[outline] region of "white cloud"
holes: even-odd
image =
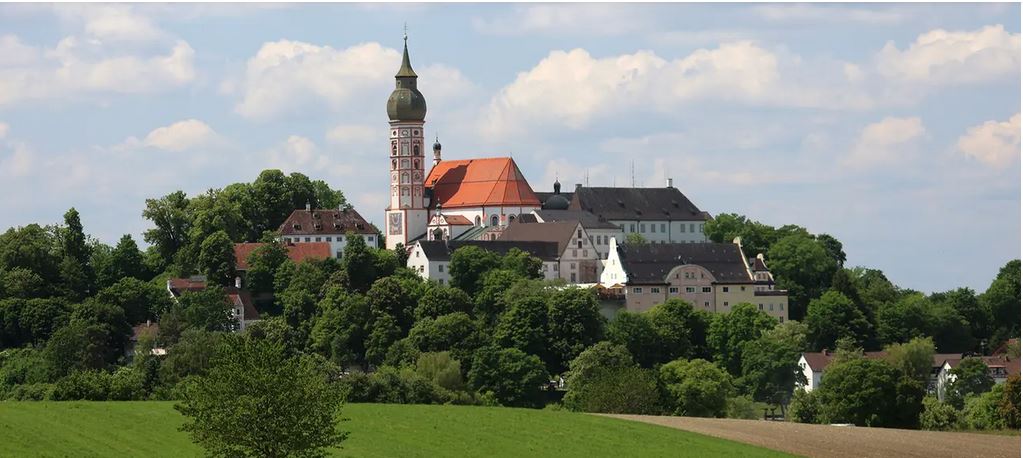
[[[896,24],[903,21],[905,17],[902,13],[889,9],[878,9],[856,8],[834,5],[790,4],[774,4],[772,5],[759,5],[753,8],[754,13],[762,18],[773,22],[802,23],[818,24],[823,23],[845,23],[854,22],[883,25]]]
[[[148,57],[127,54],[108,56],[102,44],[70,36],[63,39],[53,49],[42,49],[23,44],[18,37],[8,35],[0,39],[0,57],[0,70],[0,106],[28,100],[59,99],[72,95],[104,93],[144,93],[160,91],[190,82],[196,77],[193,65],[194,51],[185,41],[177,41],[167,54]]]
[[[189,119],[155,129],[148,134],[143,141],[144,145],[169,151],[178,152],[189,150],[204,146],[208,146],[219,141],[219,136],[211,127],[201,121],[194,119]]]
[[[36,160],[35,155],[28,146],[22,143],[9,144],[4,148],[0,148],[0,176],[15,177],[22,177],[26,176],[33,171]]]
[[[5,139],[9,131],[9,124],[1,122],[0,123],[0,139]]]
[[[914,154],[913,142],[924,135],[925,129],[921,120],[917,117],[900,118],[894,117],[886,117],[880,121],[869,125],[864,128],[848,157],[844,161],[845,165],[859,168],[873,166],[890,165],[904,162]]]
[[[596,4],[535,4],[526,6],[517,6],[511,13],[498,15],[490,18],[475,17],[472,21],[473,28],[479,33],[498,35],[517,35],[541,33],[556,34],[584,33],[590,35],[617,35],[644,30],[654,17],[645,12],[646,8],[638,8],[634,5]]]
[[[965,134],[959,137],[957,148],[964,154],[995,168],[1003,168],[1011,165],[1020,157],[1021,137],[1021,119],[1018,112],[1008,120],[1003,122],[991,121],[969,128]]]
[[[493,135],[512,135],[526,132],[526,128],[552,125],[580,129],[597,119],[615,117],[631,111],[673,113],[684,104],[705,100],[724,101],[754,105],[840,109],[869,107],[873,102],[860,91],[850,87],[837,88],[827,80],[844,80],[841,69],[836,68],[833,76],[810,66],[797,57],[771,52],[750,41],[721,44],[718,48],[696,50],[684,58],[668,61],[648,51],[596,59],[585,50],[553,51],[530,70],[519,74],[515,80],[493,97],[482,121],[483,131]]]
[[[1020,34],[1011,34],[1000,25],[992,25],[973,31],[949,31],[938,29],[922,34],[904,50],[898,49],[894,42],[889,41],[877,55],[877,67],[880,74],[887,78],[899,81],[918,83],[941,84],[982,82],[1004,77],[1018,77],[1020,68]]]
[[[227,93],[239,92],[243,99],[235,106],[235,111],[245,117],[264,120],[288,113],[307,113],[313,107],[318,108],[325,105],[332,110],[357,112],[357,108],[376,102],[382,114],[384,107],[378,96],[394,86],[393,76],[400,64],[401,54],[399,50],[384,47],[374,42],[360,44],[341,49],[288,40],[264,43],[256,55],[248,60],[244,77],[239,81],[226,81],[221,84],[221,91]],[[452,99],[465,95],[467,90],[474,90],[474,86],[456,69],[442,65],[416,65],[414,57],[413,64],[420,76],[420,87],[429,87],[427,95],[428,101]]]
[[[315,172],[326,172],[334,176],[341,176],[350,175],[354,169],[349,163],[333,161],[330,155],[326,154],[310,139],[296,135],[291,135],[281,144],[269,150],[266,155],[270,167],[290,172],[295,171],[304,173]]]
[[[163,31],[153,24],[149,18],[133,11],[129,5],[82,5],[80,13],[84,23],[85,33],[102,40],[131,41],[146,41],[158,39],[164,36]]]

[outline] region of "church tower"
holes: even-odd
[[[425,234],[428,223],[428,201],[424,195],[424,136],[423,127],[427,110],[425,98],[417,88],[417,76],[410,63],[406,34],[402,63],[395,77],[395,88],[387,102],[387,112],[389,119],[390,202],[386,210],[386,247],[391,250],[399,243],[408,246],[409,240]]]

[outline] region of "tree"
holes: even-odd
[[[420,355],[416,362],[416,372],[425,378],[432,381],[439,386],[448,390],[455,391],[462,391],[465,387],[465,383],[462,377],[460,361],[452,358],[450,352],[427,352]]]
[[[17,298],[25,299],[46,297],[50,295],[51,287],[43,278],[31,270],[21,267],[16,267],[6,271],[0,271],[0,289],[3,293],[2,297]]]
[[[60,268],[61,276],[64,280],[71,297],[75,299],[81,299],[87,296],[92,291],[95,275],[89,264],[91,255],[78,211],[73,207],[64,214],[65,227],[60,231],[63,257]]]
[[[327,356],[330,360],[343,367],[358,363],[363,363],[366,352],[366,339],[368,335],[371,318],[370,305],[365,296],[357,294],[348,295],[340,288],[331,288],[318,306],[323,312],[316,320],[310,335],[312,349]]]
[[[559,372],[567,368],[567,364],[584,350],[604,337],[605,319],[600,313],[599,306],[594,291],[578,288],[568,288],[554,291],[548,298],[548,347],[551,357],[548,367],[553,372]]]
[[[485,273],[480,281],[481,289],[476,293],[474,301],[474,315],[490,325],[495,324],[498,319],[508,308],[507,298],[517,297],[509,291],[514,290],[530,294],[541,293],[548,288],[547,283],[523,281],[522,277],[512,271],[503,269],[492,269]],[[529,288],[536,288],[530,291]]]
[[[517,248],[511,248],[501,259],[500,268],[514,272],[518,276],[529,279],[542,279],[543,277],[541,270],[543,266],[542,260],[528,253]]]
[[[354,234],[347,234],[344,255],[341,261],[341,267],[347,275],[350,289],[363,292],[367,291],[378,278],[375,265],[375,257],[368,247],[366,246],[365,241],[362,237]]]
[[[142,323],[148,320],[155,320],[164,312],[170,309],[172,302],[165,288],[127,276],[96,294],[96,300],[117,306],[124,310],[125,316],[130,324]]]
[[[989,391],[994,384],[994,380],[990,375],[987,365],[982,359],[971,357],[962,360],[951,372],[953,379],[946,389],[945,400],[959,408],[963,406],[965,398],[971,394],[981,394]]]
[[[120,239],[117,245],[107,253],[100,251],[98,255],[96,270],[97,280],[97,286],[101,289],[109,287],[123,278],[134,278],[142,280],[146,279],[144,262],[141,253],[131,235],[125,234]]]
[[[885,305],[878,310],[878,338],[883,344],[905,342],[915,337],[921,337],[929,335],[933,327],[930,314],[930,304],[922,294],[914,293],[903,297],[899,300]]]
[[[51,230],[43,228],[36,224],[32,224],[22,227],[9,229],[0,236],[0,270],[10,270],[16,268],[22,268],[34,273],[44,280],[45,284],[57,284],[59,280],[59,268],[60,258],[57,254],[58,250],[58,245]]]
[[[498,267],[501,261],[499,256],[493,252],[474,245],[461,246],[452,253],[449,268],[449,272],[451,276],[451,285],[462,290],[471,296],[476,296],[482,287],[482,279],[487,272]]]
[[[793,234],[780,239],[772,245],[768,251],[772,273],[777,280],[777,286],[781,289],[787,289],[791,298],[789,314],[791,319],[799,320],[803,318],[810,300],[821,295],[828,286],[838,266],[823,244],[809,236],[798,234]]]
[[[281,243],[275,241],[266,243],[254,249],[249,255],[246,261],[248,266],[246,277],[248,284],[248,289],[255,293],[274,293],[275,274],[281,265],[290,261],[287,248]]]
[[[934,396],[925,396],[923,400],[923,408],[921,412],[919,421],[921,429],[939,431],[946,431],[958,429],[960,424],[960,414],[955,407],[950,404],[941,402]]]
[[[981,304],[995,324],[990,341],[999,342],[1011,337],[1016,337],[1020,336],[1021,311],[1020,307],[1021,299],[1021,277],[1020,260],[1016,259],[1008,262],[999,272],[988,288],[982,295],[980,299]]]
[[[537,356],[527,354],[517,349],[503,349],[493,346],[487,346],[479,348],[474,356],[473,363],[468,375],[469,387],[481,393],[492,393],[495,399],[503,406],[541,408],[544,403],[544,393],[541,388],[548,383],[549,378],[542,362]]]
[[[238,323],[233,316],[231,307],[223,290],[217,287],[209,287],[202,290],[186,292],[177,299],[182,307],[184,320],[190,327],[208,331],[228,331],[234,328]]]
[[[232,336],[216,359],[210,372],[185,388],[183,401],[174,407],[188,419],[180,429],[189,433],[193,441],[215,456],[257,456],[274,457],[297,456],[327,456],[325,448],[339,446],[348,435],[338,429],[344,394],[337,384],[330,382],[336,375],[324,367],[319,360],[309,356],[288,356],[280,344],[265,340],[251,340]]]
[[[708,312],[696,310],[688,303],[680,299],[674,298],[656,306],[644,313],[648,314],[658,337],[661,347],[659,352],[659,362],[666,362],[683,357],[687,358],[692,357],[711,358],[707,344],[707,334],[712,317]]]
[[[412,325],[418,296],[414,295],[401,280],[392,276],[377,280],[366,294],[375,318],[384,313],[394,318],[395,322],[403,333],[408,331]]]
[[[1021,391],[1020,376],[1016,374],[1009,377],[1008,378],[1002,388],[1002,396],[998,403],[998,412],[1004,423],[1004,427],[1019,430],[1021,422]]]
[[[472,356],[473,351],[477,345],[476,326],[472,319],[462,311],[445,315],[436,318],[426,318],[417,322],[410,331],[408,337],[413,345],[422,352],[452,351],[456,359],[463,360],[469,360]]]
[[[870,324],[849,298],[836,291],[828,291],[819,298],[810,302],[805,322],[808,327],[808,339],[810,348],[816,351],[825,348],[834,348],[837,341],[843,338],[850,338],[860,347],[868,339]]]
[[[837,265],[841,268],[846,260],[846,255],[843,249],[842,243],[834,237],[828,234],[822,233],[815,236],[816,240],[824,247],[830,257],[834,260]]]
[[[234,245],[227,233],[221,230],[214,233],[204,239],[201,245],[197,265],[200,270],[211,284],[225,286],[233,284],[235,276],[235,264]]]
[[[983,307],[976,293],[971,288],[958,288],[945,292],[931,294],[929,298],[932,303],[946,305],[952,308],[967,324],[970,334],[976,342],[987,338],[990,334],[990,329],[992,322],[992,318],[989,314],[989,310]]]
[[[550,359],[547,350],[548,306],[542,294],[509,294],[507,299],[510,303],[509,307],[501,316],[493,333],[495,343],[507,348],[516,348],[526,353],[535,355],[546,361]]]
[[[719,368],[714,364],[703,359],[686,360],[680,359],[665,364],[659,369],[660,379],[668,392],[673,410],[675,415],[702,417],[724,417],[728,398],[732,392],[732,385],[731,380],[727,372]]]
[[[415,320],[420,320],[429,317],[435,317],[451,313],[459,312],[472,313],[472,302],[470,297],[460,289],[438,285],[429,288],[423,295],[415,309]]]
[[[860,426],[887,427],[914,427],[918,421],[924,390],[920,383],[901,375],[898,369],[883,361],[868,359],[856,359],[837,364],[832,363],[824,374],[819,391],[822,409],[822,420],[826,423],[850,423]]]
[[[806,345],[807,325],[794,321],[777,324],[773,329],[765,331],[757,340],[747,341],[743,346],[741,358],[741,377],[737,384],[756,400],[784,405],[787,397],[797,383],[805,383],[804,377],[798,366],[799,357]]]
[[[188,213],[188,199],[183,191],[179,190],[158,199],[146,199],[146,207],[143,213],[143,217],[151,221],[155,227],[144,232],[144,240],[156,247],[163,259],[174,259],[177,252],[189,242],[188,235],[191,224],[191,219]]]
[[[907,376],[925,385],[929,382],[933,365],[934,345],[932,338],[915,338],[904,344],[891,344],[884,348],[886,353],[885,360],[890,364],[900,370],[904,376]]]
[[[634,233],[628,233],[625,238],[624,243],[628,245],[645,245],[649,243],[646,238],[642,235],[638,233],[632,232]]]
[[[626,347],[606,341],[591,346],[570,362],[567,378],[570,393],[573,387],[579,388],[595,380],[599,372],[605,369],[635,367],[632,356]]]
[[[57,330],[48,341],[42,355],[46,361],[51,380],[57,379],[75,371],[104,368],[106,364],[106,357],[109,352],[107,346],[109,337],[106,329],[99,324],[82,320],[74,320],[67,325]]]
[[[738,377],[742,372],[742,354],[745,343],[760,338],[762,333],[774,327],[777,321],[751,304],[742,303],[734,306],[730,313],[715,315],[708,334],[708,344],[714,356],[715,362],[733,376]]]
[[[611,341],[624,345],[642,367],[649,368],[662,362],[662,343],[650,317],[650,313],[635,313],[623,311],[615,316],[608,326],[608,336]]]

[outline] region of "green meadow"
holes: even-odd
[[[756,447],[658,426],[570,412],[463,406],[373,404],[345,405],[342,429],[351,432],[342,449],[333,451],[333,456],[354,457],[460,457],[475,456],[498,457],[579,457],[686,456],[771,457],[788,455]],[[191,443],[186,434],[177,430],[183,419],[170,402],[0,402],[0,456],[76,456],[124,457],[133,456],[160,457],[202,456],[202,450]]]

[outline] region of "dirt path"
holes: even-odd
[[[886,457],[959,458],[971,457],[1002,458],[1020,457],[1020,437],[967,433],[941,432],[799,424],[786,422],[635,415],[605,415],[612,417],[657,424],[809,457]]]

